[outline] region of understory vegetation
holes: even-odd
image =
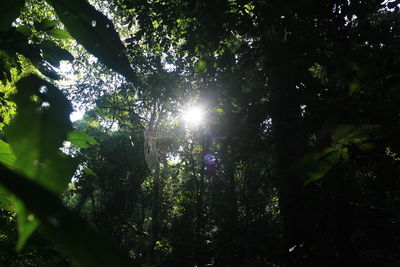
[[[329,0],[323,1],[297,0],[2,0],[0,14],[0,266],[81,266],[85,267],[116,266],[228,266],[232,267],[285,266],[400,266],[400,29],[399,0]]]

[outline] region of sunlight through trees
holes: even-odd
[[[315,266],[400,266],[400,214],[400,141],[399,103],[400,95],[400,0],[375,1],[371,0],[282,1],[278,0],[170,0],[2,0],[0,17],[0,266],[72,266],[95,267],[145,266],[162,267],[183,266],[214,267]]]

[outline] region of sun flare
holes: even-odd
[[[182,117],[185,122],[190,125],[196,125],[200,124],[203,120],[204,116],[204,111],[199,107],[192,107],[184,111]]]

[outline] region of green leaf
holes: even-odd
[[[337,163],[340,158],[340,154],[334,147],[329,147],[322,150],[314,152],[309,153],[304,155],[291,166],[286,173],[287,176],[295,175],[301,178],[304,182],[306,184],[310,182],[315,181],[321,178]]]
[[[81,148],[86,148],[93,145],[97,145],[98,143],[95,139],[79,131],[73,131],[69,133],[68,138],[67,140],[71,142],[73,144]]]
[[[43,58],[38,64],[35,64],[36,68],[44,75],[50,78],[51,79],[55,80],[59,80],[60,78],[59,76],[54,70]]]
[[[327,78],[326,69],[325,67],[317,63],[316,63],[308,69],[313,77],[321,80],[322,83],[325,84],[328,82]]]
[[[4,187],[0,186],[0,208],[5,209],[5,210],[15,212],[14,207],[14,199],[15,197],[7,191]]]
[[[54,192],[60,193],[64,191],[76,168],[76,164],[59,150],[68,133],[72,128],[69,116],[72,109],[69,102],[61,92],[51,84],[31,74],[17,82],[17,94],[13,97],[17,107],[17,115],[4,132],[10,144],[0,141],[0,162],[22,174]],[[17,250],[21,250],[28,239],[38,226],[38,222],[34,216],[27,212],[23,203],[15,197],[3,194],[3,206],[9,205],[17,215],[19,238],[17,244]]]
[[[351,136],[352,132],[355,130],[355,126],[351,125],[339,125],[332,131],[331,135],[332,139],[335,143],[342,143],[343,141],[347,141],[348,137]]]
[[[4,31],[8,30],[11,26],[12,22],[18,17],[21,10],[25,3],[25,1],[23,0],[2,0],[1,4],[0,19],[0,31]]]
[[[29,238],[32,235],[39,225],[39,223],[35,216],[27,211],[23,202],[18,199],[14,197],[13,206],[14,204],[14,211],[16,212],[17,216],[18,242],[17,240],[16,249],[17,251],[21,251]]]
[[[86,174],[91,175],[97,177],[97,174],[90,168],[85,168],[84,171]]]
[[[16,31],[17,31],[23,34],[27,37],[33,36],[32,35],[32,30],[26,25],[20,25],[22,26],[18,26],[16,29]]]
[[[6,81],[6,80],[10,81],[12,80],[11,69],[16,66],[15,61],[15,60],[8,52],[0,50],[0,72],[2,75],[2,80]]]
[[[207,65],[205,61],[204,60],[200,60],[195,64],[194,69],[194,71],[199,73],[200,72],[207,72],[207,68],[206,67]]]
[[[54,28],[49,30],[48,29],[47,33],[54,38],[59,39],[66,39],[70,38],[70,37],[69,33],[63,30],[56,28]]]
[[[352,81],[349,85],[349,92],[351,96],[352,94],[360,91],[361,87],[358,81],[356,80]]]
[[[59,67],[61,59],[62,60],[66,60],[70,61],[74,60],[74,57],[66,50],[59,47],[53,42],[48,40],[45,40],[39,45],[42,50],[44,59],[54,66]]]
[[[0,207],[6,210],[13,212],[17,214],[17,220],[18,240],[16,246],[16,250],[20,252],[31,235],[35,230],[38,227],[39,223],[33,215],[28,213],[23,202],[16,197],[12,194],[7,191],[4,187],[0,186]]]
[[[0,141],[0,162],[9,167],[10,167],[15,163],[16,157],[10,145],[7,143],[1,140]]]
[[[30,42],[26,35],[20,32],[16,31],[11,31],[11,37],[13,41],[10,46],[10,49],[21,54],[31,61],[32,64],[44,75],[52,79],[59,79],[59,77],[52,67],[42,58],[41,53],[39,48],[34,45],[30,44]]]
[[[125,76],[129,80],[136,80],[136,76],[132,69],[128,60],[125,54],[125,48],[120,39],[118,34],[115,30],[113,23],[108,18],[98,11],[85,0],[47,0],[54,8],[58,16],[74,39],[86,49],[100,60],[105,65]]]
[[[367,139],[373,134],[375,134],[381,131],[381,127],[376,125],[363,125],[357,127],[353,125],[340,125],[330,134],[334,143],[332,147],[329,147],[322,150],[306,154],[293,164],[286,173],[286,175],[295,175],[300,177],[307,183],[320,179],[342,158],[346,160],[348,159],[348,148],[345,146],[351,143],[358,145],[360,149],[364,149],[369,143],[366,143]]]
[[[29,213],[21,211],[20,214],[24,216],[27,223],[31,222],[37,217],[41,224],[41,233],[68,257],[70,258],[74,266],[96,267],[101,266],[107,267],[116,266],[126,267],[131,266],[139,266],[132,262],[130,258],[111,242],[95,232],[88,223],[77,214],[64,207],[58,196],[35,183],[14,172],[0,164],[0,182],[9,191],[16,195],[25,205],[27,210],[32,211],[34,217]],[[28,234],[33,232],[35,227],[34,222],[25,227],[24,238]]]
[[[310,163],[310,166],[309,170],[305,176],[305,184],[309,183],[310,182],[315,181],[321,178],[339,161],[340,157],[340,153],[336,151],[333,151],[321,157],[316,161],[312,163]]]
[[[36,29],[39,31],[48,31],[53,29],[57,26],[58,22],[55,20],[45,19],[36,25]]]
[[[357,145],[362,143],[366,141],[372,134],[377,134],[381,131],[381,127],[378,125],[363,125],[359,126],[351,125],[339,125],[332,131],[331,135],[333,142],[337,144],[347,145],[351,143],[357,144]]]
[[[54,192],[60,193],[64,191],[75,170],[75,162],[63,155],[59,149],[62,145],[72,127],[69,116],[72,109],[69,102],[59,89],[48,82],[41,79],[31,74],[17,82],[17,94],[13,97],[17,107],[17,115],[11,123],[6,129],[5,134],[15,153],[16,159],[13,169],[18,171]],[[35,97],[38,101],[32,101]]]

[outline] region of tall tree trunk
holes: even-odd
[[[151,236],[149,252],[148,260],[149,264],[154,264],[156,261],[156,255],[155,250],[156,242],[158,241],[159,237],[159,231],[160,225],[159,227],[160,207],[160,164],[156,164],[156,166],[154,172],[154,176],[152,190],[152,210],[151,215],[152,213]]]
[[[279,196],[280,208],[281,214],[283,215],[286,238],[288,266],[302,266],[302,258],[306,237],[304,222],[305,217],[303,199],[303,183],[297,176],[286,175],[286,171],[293,163],[297,159],[305,153],[306,141],[300,122],[300,106],[296,84],[296,69],[293,62],[295,59],[290,57],[290,50],[282,49],[277,49],[282,57],[277,57],[279,60],[273,62],[269,76],[269,85],[271,92],[271,112],[273,135],[275,146]]]
[[[195,218],[195,225],[194,248],[194,263],[198,266],[203,266],[206,264],[205,260],[204,245],[205,239],[204,235],[205,227],[204,201],[205,195],[205,171],[204,156],[202,154],[201,159],[200,168],[198,178],[194,172],[194,177],[197,185],[196,188],[196,195]],[[207,148],[204,136],[200,136],[200,143],[202,147],[203,154],[204,154],[204,151],[207,151]]]
[[[238,265],[237,252],[237,206],[235,188],[236,190],[235,175],[234,160],[230,152],[229,154],[227,166],[226,173],[228,183],[227,194],[228,207],[227,212],[227,221],[226,219],[227,227],[227,238],[228,242],[226,248],[227,248],[226,253],[226,261],[229,266],[233,267]]]

